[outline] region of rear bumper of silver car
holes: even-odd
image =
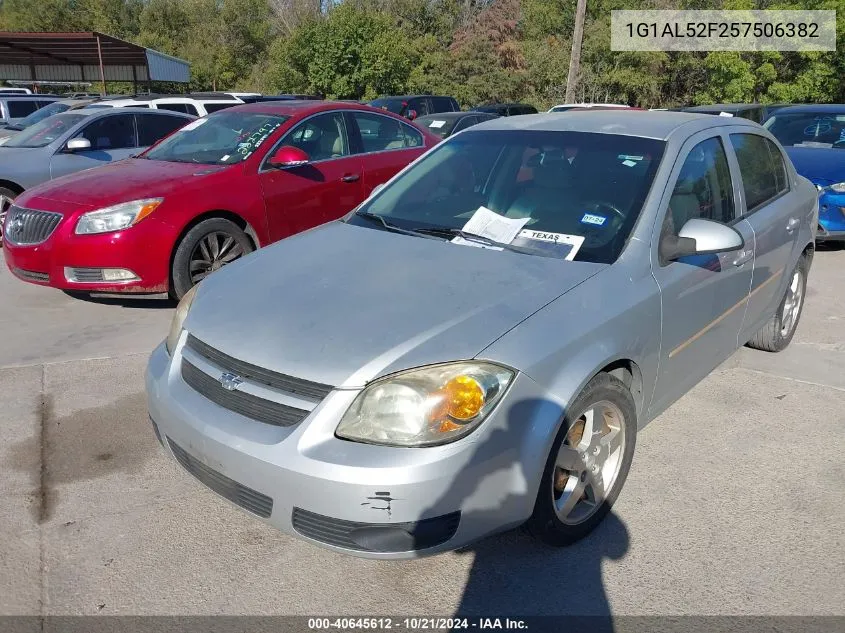
[[[300,423],[287,429],[251,419],[213,403],[185,383],[177,366],[181,363],[178,347],[173,360],[161,344],[150,357],[146,377],[149,414],[160,442],[188,472],[221,496],[286,533],[341,552],[369,558],[414,558],[461,547],[486,535],[516,526],[530,517],[536,498],[538,484],[562,411],[530,378],[518,373],[505,398],[475,432],[449,445],[425,448],[394,448],[347,441],[333,435],[338,422],[359,391],[335,389]]]

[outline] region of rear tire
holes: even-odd
[[[171,273],[171,282],[170,294],[175,299],[181,299],[188,290],[200,281],[223,266],[253,251],[253,245],[248,236],[232,221],[222,218],[210,218],[199,223],[188,231],[178,245],[174,254]]]
[[[608,374],[599,374],[591,380],[569,408],[550,452],[539,488],[534,510],[525,527],[532,536],[550,545],[561,546],[572,544],[590,533],[606,517],[624,484],[633,458],[637,430],[636,409],[633,397],[622,381]]]
[[[761,328],[747,344],[751,348],[764,351],[779,352],[786,348],[792,340],[802,313],[806,291],[807,274],[809,266],[807,257],[802,255],[791,275],[789,285],[777,310],[767,323]]]
[[[3,240],[3,228],[5,221],[6,213],[18,194],[18,193],[6,187],[0,187],[0,246],[2,246]]]

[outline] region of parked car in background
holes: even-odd
[[[0,144],[6,143],[6,139],[52,115],[71,110],[80,108],[92,103],[97,100],[88,98],[86,99],[64,99],[53,102],[37,110],[31,114],[15,123],[0,129]]]
[[[0,126],[14,125],[37,110],[50,104],[60,99],[59,97],[48,95],[24,95],[12,93],[0,93]]]
[[[325,98],[321,95],[307,94],[296,94],[280,93],[277,96],[285,98],[291,100],[322,100]]]
[[[20,279],[67,290],[142,293],[169,293],[178,298],[212,272],[255,249],[339,217],[362,202],[372,191],[440,140],[397,116],[362,105],[297,100],[243,105],[197,119],[136,158],[47,183],[22,194],[8,212],[5,256],[10,269]],[[69,112],[52,118],[76,116]]]
[[[0,87],[0,94],[17,94],[26,95],[33,94],[31,90],[26,88],[8,87]]]
[[[537,114],[537,109],[530,105],[515,103],[503,103],[501,104],[493,104],[481,105],[474,108],[470,111],[493,114],[500,116],[509,116],[529,114]]]
[[[602,109],[617,108],[627,109],[631,107],[627,105],[615,104],[589,103],[577,103],[575,104],[562,104],[554,106],[547,111],[550,112],[564,112],[568,110],[575,109],[600,108]]]
[[[460,106],[454,97],[426,95],[407,95],[405,96],[385,96],[370,102],[371,106],[388,111],[413,120],[420,116],[437,113],[460,111]]]
[[[782,103],[776,104],[767,104],[763,105],[763,123],[773,114],[782,108],[796,106],[802,104]]]
[[[764,120],[764,106],[757,104],[713,104],[709,105],[702,105],[683,108],[683,111],[697,113],[716,115],[727,115],[744,118],[762,124]]]
[[[26,190],[59,177],[127,158],[141,151],[195,118],[181,113],[131,109],[111,110],[90,110],[83,108],[51,116],[27,128],[0,145],[0,229],[4,226],[3,219],[17,197]],[[96,179],[88,186],[98,192],[105,185]],[[61,199],[63,195],[60,185],[53,193]]]
[[[803,105],[780,108],[763,125],[783,145],[797,172],[814,183],[819,193],[819,215],[817,241],[845,241],[845,104]]]
[[[678,114],[619,111],[544,115],[487,121],[439,144],[340,222],[332,222],[285,241],[206,280],[181,301],[166,341],[151,354],[146,375],[147,404],[156,437],[174,460],[213,491],[284,532],[344,553],[375,558],[412,558],[461,547],[487,535],[523,524],[541,541],[564,546],[585,537],[603,520],[621,491],[633,459],[637,433],[745,343],[774,352],[787,347],[801,314],[812,257],[816,199],[813,185],[797,175],[770,134],[744,120]],[[763,178],[779,182],[784,189],[751,209],[737,193]],[[508,219],[521,222],[501,242],[480,230]],[[744,148],[760,144],[779,159],[763,165]],[[565,157],[571,148],[579,157],[572,165]]]
[[[483,112],[469,111],[467,112],[451,112],[427,115],[419,117],[414,121],[417,126],[424,128],[443,139],[447,138],[453,134],[468,128],[481,122],[497,118],[499,115]]]
[[[227,93],[196,93],[185,95],[139,95],[124,99],[117,99],[101,100],[86,107],[91,108],[103,108],[138,107],[179,112],[195,116],[200,116],[245,103],[239,98]]]

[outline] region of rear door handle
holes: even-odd
[[[800,222],[800,218],[790,218],[786,226],[786,232],[791,233],[799,226]]]
[[[734,266],[739,267],[746,263],[752,259],[754,255],[754,250],[744,250],[739,253],[732,262]]]
[[[359,180],[360,176],[359,174],[347,174],[342,177],[341,180],[348,183],[355,182]]]

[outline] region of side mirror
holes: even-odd
[[[68,141],[66,145],[67,151],[72,152],[90,150],[92,146],[90,141],[85,138],[73,138]]]
[[[272,167],[282,169],[295,167],[307,164],[310,160],[308,154],[299,148],[291,146],[282,146],[274,152],[268,160],[268,164]]]
[[[417,111],[413,110],[409,110],[406,116],[409,120],[413,120],[417,118],[418,114]]]
[[[695,218],[686,222],[677,236],[673,235],[666,235],[661,238],[659,249],[661,259],[665,261],[673,261],[685,256],[691,255],[724,253],[739,250],[744,247],[744,241],[740,233],[731,227],[714,221],[699,218]]]

